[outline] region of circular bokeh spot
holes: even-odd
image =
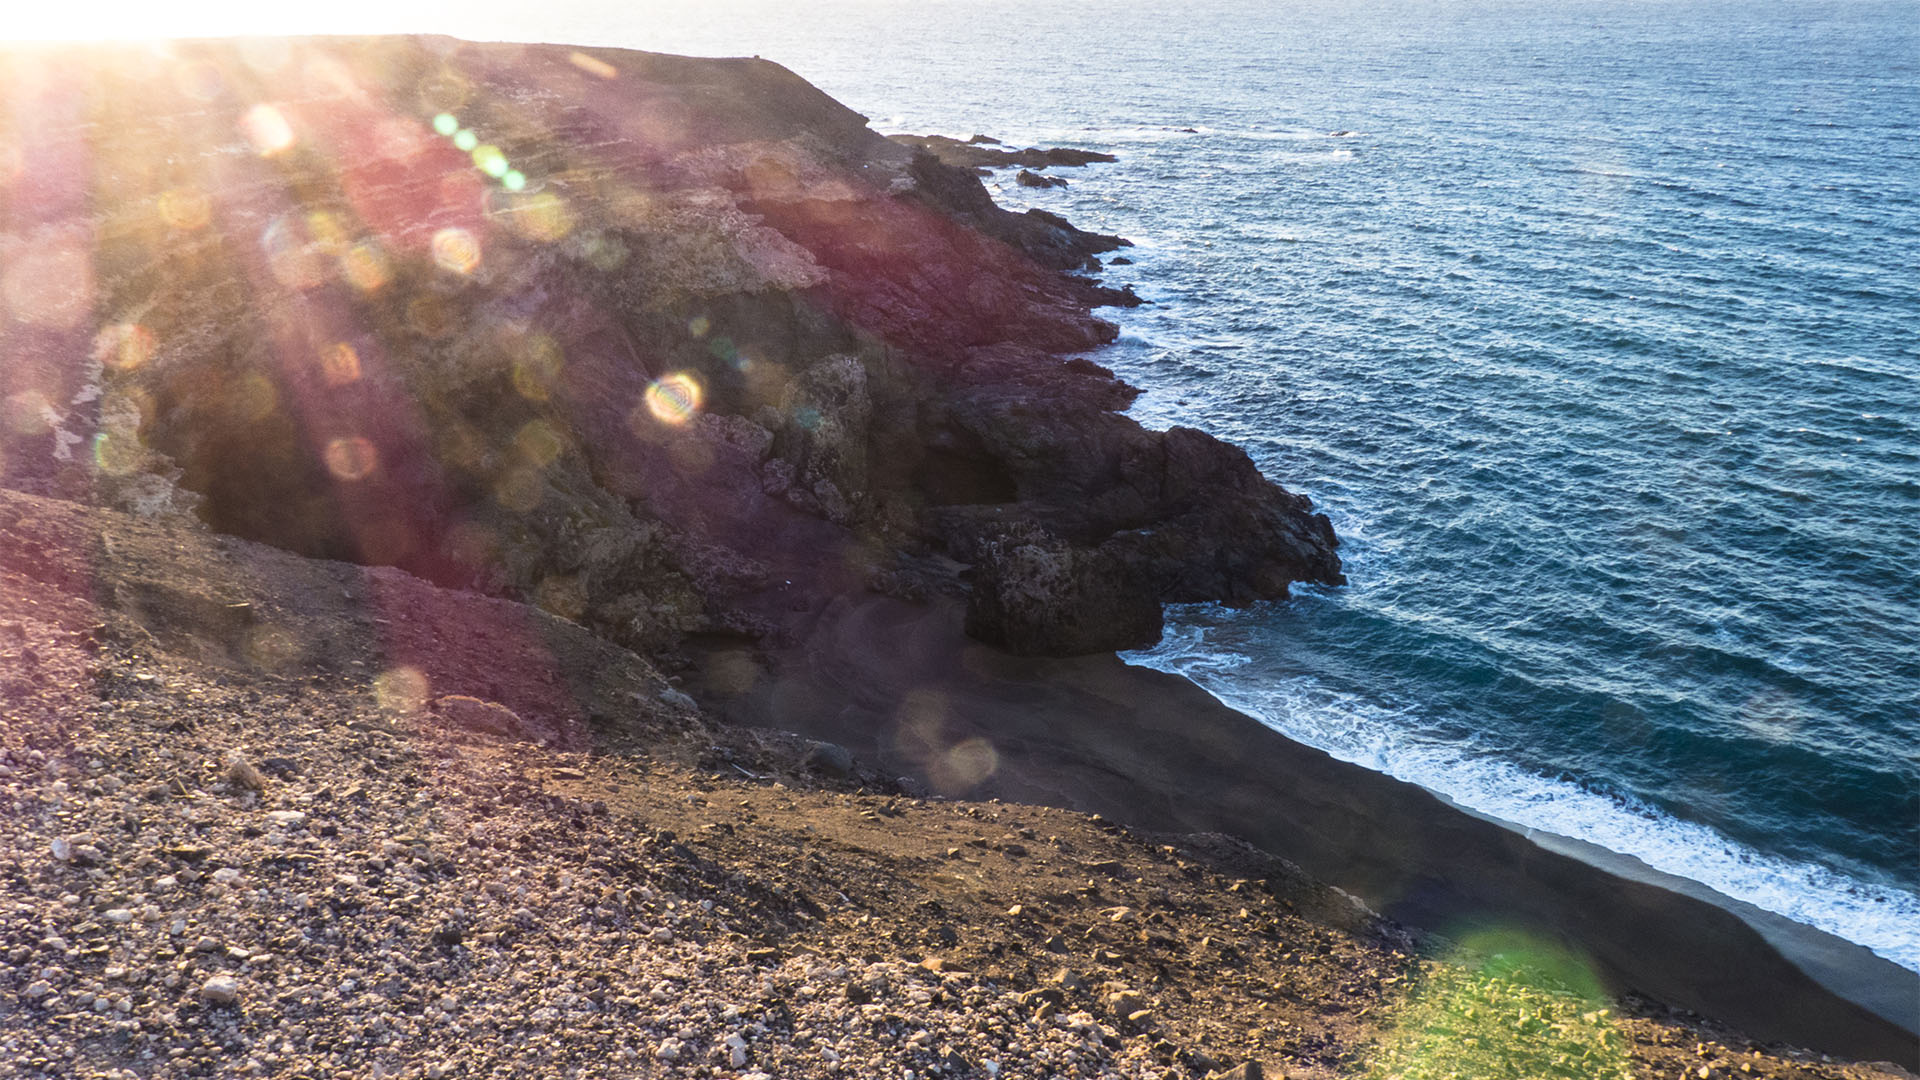
[[[696,376],[689,372],[682,371],[666,375],[650,384],[646,390],[645,401],[648,412],[656,421],[675,426],[686,424],[699,411],[703,400],[703,390]]]
[[[401,665],[384,672],[375,679],[374,690],[376,699],[381,708],[393,712],[407,714],[416,713],[425,708],[430,694],[430,683],[426,675],[417,668],[409,665]]]
[[[158,201],[158,211],[161,218],[169,227],[181,231],[192,231],[206,226],[211,219],[212,205],[210,197],[203,191],[190,187],[177,187],[162,193]]]
[[[325,350],[321,356],[321,365],[324,378],[330,386],[341,386],[360,380],[362,373],[361,362],[356,349],[350,343],[340,342]]]
[[[156,338],[150,330],[141,325],[122,323],[106,327],[96,336],[95,355],[102,365],[115,371],[129,371],[139,368],[151,359],[156,349]]]
[[[481,249],[478,241],[468,230],[451,227],[442,229],[435,233],[431,242],[432,257],[437,265],[447,271],[468,276],[480,267]]]
[[[377,449],[370,440],[360,436],[342,436],[330,440],[325,451],[325,459],[330,473],[338,479],[349,482],[362,480],[371,475],[378,466],[379,457]]]

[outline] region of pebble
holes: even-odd
[[[681,1040],[669,1038],[662,1041],[657,1050],[655,1055],[658,1060],[669,1063],[678,1061],[682,1056],[685,1045]]]
[[[104,912],[103,916],[107,921],[115,924],[124,925],[134,920],[134,913],[131,909],[123,908],[114,908]]]
[[[232,1005],[239,999],[240,987],[238,982],[234,977],[221,975],[210,978],[200,988],[200,996],[202,1000],[214,1005]]]
[[[292,810],[270,811],[267,816],[270,820],[279,826],[289,828],[301,825],[306,821],[307,816],[304,811]]]

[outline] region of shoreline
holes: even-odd
[[[1010,657],[965,638],[958,602],[913,603],[877,597],[837,600],[794,629],[796,645],[755,655],[729,642],[696,643],[687,687],[709,712],[737,725],[776,727],[845,745],[856,756],[906,773],[941,794],[1063,806],[1153,832],[1224,833],[1252,842],[1400,922],[1451,938],[1492,927],[1523,930],[1555,939],[1587,957],[1612,993],[1634,993],[1733,1025],[1762,1040],[1788,1042],[1851,1057],[1920,1065],[1914,1019],[1898,1022],[1901,1002],[1920,1002],[1920,977],[1851,943],[1740,903],[1596,846],[1511,826],[1410,784],[1343,762],[1278,734],[1182,677],[1128,664],[1111,654],[1062,660]]]

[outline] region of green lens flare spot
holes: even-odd
[[[464,152],[471,152],[479,145],[477,135],[469,129],[461,129],[452,137],[455,147]]]
[[[435,116],[432,121],[432,125],[435,132],[442,136],[449,137],[453,136],[459,129],[458,121],[452,114],[443,112]]]
[[[476,167],[489,176],[497,179],[503,177],[508,170],[508,162],[504,153],[491,144],[479,146],[472,151],[471,156]]]
[[[527,182],[524,174],[518,170],[509,169],[500,179],[504,188],[509,191],[516,192],[523,190]]]

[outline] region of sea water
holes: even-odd
[[[1071,186],[1036,192],[989,180],[1004,204],[1041,206],[1137,242],[1107,280],[1131,284],[1154,305],[1116,313],[1123,339],[1096,358],[1145,390],[1133,413],[1146,424],[1198,426],[1245,447],[1272,478],[1312,497],[1337,525],[1351,585],[1243,610],[1176,609],[1164,644],[1129,659],[1184,675],[1287,735],[1510,821],[1591,841],[1856,942],[1920,971],[1920,71],[1920,5],[1908,2],[1492,2],[890,3],[843,0],[790,9],[748,4],[645,17],[609,8],[575,34],[638,48],[771,57],[873,118],[877,128],[1111,150],[1119,163],[1061,172]]]

